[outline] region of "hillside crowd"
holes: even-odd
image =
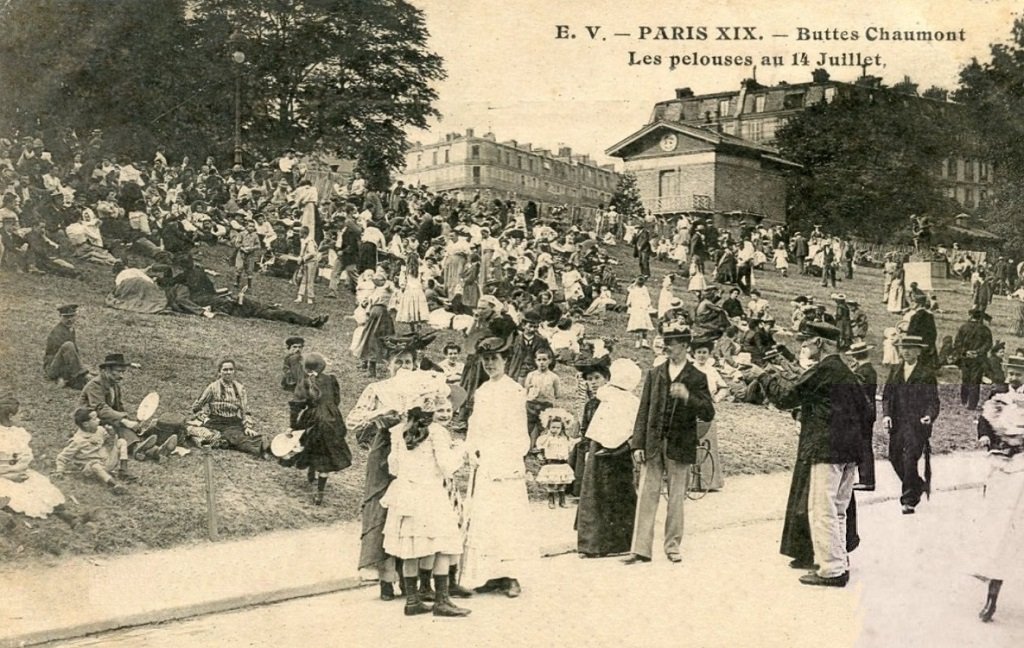
[[[1003,395],[1021,393],[1024,353],[1005,354],[986,324],[991,296],[984,267],[974,266],[974,306],[955,336],[939,345],[933,299],[904,278],[901,258],[885,259],[883,297],[896,320],[885,335],[883,387],[869,359],[867,315],[842,292],[832,292],[829,306],[795,294],[789,313],[774,313],[756,285],[755,270],[812,274],[833,291],[860,258],[852,242],[815,230],[809,234],[751,222],[720,231],[706,217],[626,218],[609,208],[592,230],[541,215],[537,205],[480,193],[432,191],[425,187],[372,187],[358,173],[349,181],[324,183],[293,151],[247,168],[169,161],[159,150],[148,163],[107,156],[99,131],[84,140],[62,132],[49,145],[36,136],[0,141],[0,270],[82,278],[84,264],[109,266],[114,276],[106,306],[137,312],[260,318],[319,328],[330,319],[257,299],[262,273],[292,281],[296,304],[316,307],[346,291],[356,296],[350,349],[371,380],[355,404],[341,404],[339,377],[327,372],[327,360],[297,336],[288,337],[280,379],[293,431],[273,437],[254,424],[246,390],[230,357],[218,362],[218,375],[191,404],[186,415],[136,416],[123,400],[120,385],[134,363],[121,352],[108,352],[95,373],[84,360],[75,335],[78,304],[61,304],[43,355],[43,373],[58,385],[80,391],[72,435],[48,477],[31,469],[30,434],[12,421],[21,403],[12,391],[0,398],[0,502],[10,513],[39,517],[54,513],[75,527],[89,521],[89,511],[73,511],[52,481],[76,474],[102,482],[119,495],[133,479],[130,461],[162,460],[184,445],[233,449],[306,471],[316,505],[324,504],[328,476],[352,465],[348,433],[367,449],[361,567],[376,571],[384,600],[394,598],[396,582],[405,591],[407,615],[466,616],[450,597],[490,592],[519,596],[518,566],[537,552],[517,531],[528,512],[526,457],[533,457],[550,506],[566,506],[566,496],[578,495],[579,552],[588,559],[626,553],[627,564],[650,563],[656,510],[667,482],[665,556],[679,563],[687,491],[723,489],[719,458],[715,413],[718,402],[741,401],[794,412],[801,432],[781,549],[808,585],[845,586],[850,578],[849,552],[858,546],[854,490],[874,490],[873,431],[880,399],[883,427],[890,434],[889,460],[903,484],[901,511],[911,515],[929,489],[928,439],[939,412],[938,377],[947,364],[959,367],[964,407],[978,410],[982,381],[1005,386],[989,395],[1002,409],[984,411],[978,437],[1019,472],[1020,429],[1002,424],[1004,410],[1022,406]],[[608,317],[609,310],[627,313],[626,335],[636,348],[654,351],[646,368],[614,353],[622,339],[588,337],[586,324]],[[217,287],[196,252],[217,247],[231,250],[234,285]],[[639,265],[635,280],[622,287],[607,247],[629,244]],[[648,289],[653,255],[675,262],[679,272],[665,276],[656,302]],[[444,328],[463,334],[433,358],[426,350]],[[578,417],[558,405],[577,392],[586,400]],[[575,367],[579,384],[562,386],[556,365]],[[454,476],[466,463],[472,472],[467,489]],[[986,566],[979,574],[1000,584],[1003,572]],[[684,278],[691,305],[674,293]]]

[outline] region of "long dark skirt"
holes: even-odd
[[[811,465],[805,462],[797,461],[793,474],[779,553],[803,562],[813,563],[814,557],[808,514],[808,505]],[[857,531],[856,504],[854,495],[847,510],[847,551],[853,551],[859,546],[860,540]]]
[[[628,552],[631,544],[637,498],[633,485],[633,468],[629,450],[627,445],[615,454],[595,456],[595,452],[602,447],[591,440],[586,455],[586,462],[577,513],[576,528],[578,535],[578,552],[587,554],[602,555]]]
[[[309,413],[300,417],[299,425],[307,428],[302,438],[303,450],[296,458],[295,467],[300,468],[311,468],[320,473],[336,472],[351,466],[351,452],[345,438],[347,431],[344,421],[334,401],[334,394],[326,394],[321,400],[319,404],[306,410]],[[323,389],[338,390],[337,383],[333,376],[322,374],[316,378],[326,385]]]
[[[384,362],[386,358],[386,349],[383,343],[384,338],[393,335],[395,332],[393,319],[386,305],[382,304],[375,304],[368,311],[367,320],[356,348],[358,357],[363,361]]]
[[[364,496],[362,506],[362,525],[360,554],[358,568],[378,568],[387,557],[383,547],[383,531],[388,510],[381,506],[380,501],[392,480],[388,471],[388,460],[391,448],[391,438],[389,429],[383,428],[376,432],[366,459],[366,472]]]
[[[262,453],[265,445],[262,435],[249,436],[246,432],[243,423],[240,419],[214,416],[210,416],[204,427],[221,432],[221,440],[230,448],[258,456]]]

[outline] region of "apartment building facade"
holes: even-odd
[[[441,141],[430,144],[415,144],[407,151],[405,168],[399,178],[409,185],[424,185],[434,191],[457,191],[469,195],[479,192],[490,195],[497,199],[512,199],[522,203],[532,201],[537,204],[542,215],[549,214],[552,208],[568,206],[576,217],[588,215],[607,205],[619,181],[613,165],[598,165],[586,155],[574,154],[570,147],[561,147],[554,151],[511,140],[499,142],[491,132],[477,137],[472,129],[467,129],[464,134],[449,134]]]

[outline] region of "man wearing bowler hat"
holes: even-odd
[[[813,570],[798,579],[804,585],[842,587],[849,581],[849,553],[858,545],[855,529],[853,493],[861,451],[861,433],[867,422],[869,405],[856,376],[837,354],[841,333],[837,327],[825,323],[805,322],[796,336],[802,342],[798,363],[805,370],[796,380],[788,380],[780,374],[769,374],[764,386],[770,401],[781,409],[799,409],[800,433],[780,552],[795,558],[789,566]],[[807,551],[808,534],[812,551]]]
[[[883,426],[890,434],[889,459],[902,484],[902,494],[900,500],[904,514],[913,514],[923,492],[930,489],[930,452],[929,441],[934,423],[939,414],[940,406],[936,376],[931,366],[926,364],[922,351],[927,345],[920,336],[906,334],[899,340],[899,350],[903,361],[893,368],[883,389],[882,400]],[[921,477],[917,465],[923,453],[925,457],[925,479]]]
[[[697,420],[712,422],[715,411],[706,376],[686,359],[692,336],[690,329],[679,322],[669,322],[663,328],[662,333],[667,361],[647,371],[630,445],[634,462],[641,469],[630,557],[625,560],[626,564],[646,563],[651,561],[655,520],[663,481],[667,476],[668,486],[668,501],[664,540],[664,550],[669,560],[675,563],[681,562],[681,544],[683,532],[683,510],[691,466],[695,463],[698,438]]]
[[[928,310],[928,299],[925,294],[921,293],[913,296],[913,311],[909,318],[906,331],[907,335],[920,337],[922,344],[920,352],[921,361],[924,366],[934,370],[938,370],[938,354],[936,345],[937,337],[937,329],[934,314]]]
[[[78,405],[87,407],[97,412],[100,422],[112,430],[122,439],[126,441],[127,452],[120,457],[120,478],[127,479],[127,458],[133,454],[142,457],[157,444],[157,438],[154,434],[139,442],[140,423],[129,416],[123,404],[121,386],[126,370],[132,366],[122,353],[109,353],[99,365],[100,375],[89,381],[82,390]]]
[[[988,367],[988,354],[993,344],[993,336],[986,322],[992,318],[979,308],[973,308],[968,312],[969,320],[959,328],[954,341],[954,355],[961,369],[961,381],[960,398],[961,404],[969,410],[977,410],[980,396],[980,386],[983,375]]]
[[[44,373],[48,379],[56,381],[58,385],[81,390],[89,379],[89,373],[83,365],[77,345],[75,328],[79,305],[67,304],[57,308],[60,320],[51,331],[47,338],[43,362]]]

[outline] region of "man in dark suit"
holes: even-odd
[[[799,230],[794,235],[790,242],[790,249],[797,261],[800,270],[800,274],[806,274],[805,265],[806,258],[808,254],[808,245],[807,240]]]
[[[913,296],[914,309],[908,323],[906,335],[920,337],[923,345],[920,352],[921,360],[923,365],[933,370],[938,370],[938,354],[936,345],[937,337],[937,329],[934,315],[928,309],[928,298],[923,292]]]
[[[934,422],[939,413],[940,407],[936,376],[932,367],[925,364],[924,355],[925,342],[921,337],[908,334],[903,336],[899,343],[902,362],[892,370],[884,387],[882,399],[883,425],[890,434],[889,455],[890,461],[903,486],[900,500],[904,514],[913,514],[920,501],[922,492],[930,486],[922,479],[918,470],[918,461],[925,453],[926,473],[929,473],[929,442]]]
[[[705,375],[686,360],[692,333],[684,324],[674,322],[666,325],[663,331],[667,361],[651,369],[646,376],[630,445],[635,464],[641,467],[631,555],[624,561],[630,565],[651,561],[655,519],[663,480],[668,477],[668,502],[664,538],[664,551],[671,562],[681,562],[680,548],[683,531],[683,511],[691,465],[695,463],[698,439],[697,420],[711,422],[715,414],[713,402]]]
[[[815,565],[790,564],[794,567],[809,566],[814,570],[798,579],[803,585],[844,587],[849,581],[849,553],[857,544],[856,534],[851,534],[851,515],[857,462],[860,456],[861,432],[868,416],[868,404],[856,377],[838,355],[839,329],[825,323],[805,322],[798,333],[798,339],[802,340],[799,363],[806,371],[795,380],[789,380],[780,374],[770,375],[764,386],[771,402],[781,409],[799,409],[800,434],[783,535],[782,552],[787,555],[804,553],[798,546],[809,529]]]
[[[954,341],[954,355],[961,369],[961,383],[960,396],[961,404],[971,411],[978,408],[982,378],[988,366],[988,353],[993,344],[993,335],[984,320],[992,318],[978,308],[969,310],[969,320],[959,328]]]
[[[861,429],[861,454],[858,464],[858,483],[854,485],[854,490],[875,491],[875,469],[872,443],[873,439],[873,426],[876,420],[877,373],[870,361],[868,352],[874,347],[866,345],[862,340],[852,344],[846,354],[853,358],[854,364],[852,370],[857,377],[864,392],[865,397],[869,405],[864,423]]]
[[[79,390],[83,388],[90,378],[89,372],[83,365],[77,345],[75,326],[77,319],[78,304],[68,304],[59,306],[60,322],[54,326],[47,338],[43,362],[44,373],[48,379],[56,381],[61,386]]]

